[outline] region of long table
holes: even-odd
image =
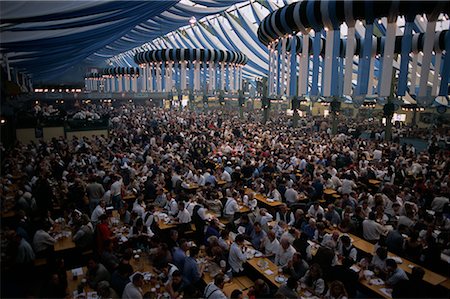
[[[268,201],[266,196],[262,195],[264,194],[257,193],[251,189],[249,188],[245,188],[244,191],[246,195],[253,193],[255,194],[254,198],[260,202],[268,206],[273,207],[277,207],[284,203],[281,202],[279,201]]]
[[[420,267],[425,270],[425,274],[423,280],[430,284],[434,286],[438,285],[446,281],[448,278],[427,269],[408,260],[404,258],[400,257],[403,262],[397,266],[405,271],[405,272],[410,274],[412,272],[412,268],[416,267]],[[367,241],[362,239],[357,240],[353,244],[356,248],[369,254],[373,254],[375,250],[374,245]],[[391,252],[387,252],[389,257],[398,257],[397,255]]]
[[[272,284],[277,287],[279,287],[283,284],[276,281],[275,278],[279,275],[278,272],[279,267],[274,263],[268,259],[263,257],[259,258],[256,258],[256,257],[251,259],[247,260],[248,265],[249,265],[253,268],[267,280]],[[263,262],[267,264],[267,267],[263,268],[260,266]],[[288,278],[290,276],[283,274],[284,277]],[[273,273],[267,273],[268,271],[269,270]]]

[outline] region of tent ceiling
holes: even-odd
[[[32,74],[35,78],[43,79],[57,76],[83,61],[87,61],[91,64],[103,64],[106,59],[145,43],[187,24],[192,16],[199,19],[211,14],[219,13],[236,3],[242,2],[242,0],[214,0],[116,1],[109,0],[89,1],[0,1],[0,35],[1,47],[0,52],[7,55],[10,66],[22,71]]]

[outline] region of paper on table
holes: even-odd
[[[265,270],[264,273],[268,275],[272,275],[274,272],[269,269]]]
[[[378,278],[375,278],[370,280],[370,284],[375,285],[384,285],[384,281],[382,279]]]
[[[380,288],[380,291],[387,296],[387,297],[392,298],[392,292],[393,290],[389,288]]]
[[[349,268],[355,272],[358,272],[356,273],[360,272],[361,269],[356,265],[353,265]]]
[[[72,275],[75,276],[79,276],[83,275],[83,270],[80,266],[80,268],[76,268],[71,270],[72,271]]]

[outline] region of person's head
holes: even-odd
[[[255,222],[254,225],[254,229],[256,233],[260,233],[262,230],[261,224],[259,222]]]
[[[340,281],[336,280],[332,282],[331,282],[330,286],[329,284],[330,295],[335,298],[339,298],[339,297],[343,296],[347,297],[347,293],[344,284]]]
[[[185,209],[185,205],[183,201],[179,201],[181,202],[178,202],[178,210],[182,211],[183,210]]]
[[[113,251],[114,245],[114,243],[109,239],[108,239],[104,241],[104,246],[105,250],[109,251]]]
[[[390,258],[389,257],[386,261],[386,267],[388,271],[393,271],[397,269],[397,264],[395,260]]]
[[[236,234],[235,241],[238,245],[243,245],[245,240],[244,235],[240,234],[238,234],[237,236]]]
[[[102,297],[103,298],[108,298],[110,295],[110,285],[108,281],[100,281],[97,286],[97,291],[98,295]]]
[[[340,239],[343,245],[346,247],[350,246],[351,242],[351,240],[349,236],[347,235],[342,235]]]
[[[350,213],[346,212],[344,212],[343,219],[347,221],[349,221],[351,218]]]
[[[376,255],[382,260],[385,260],[387,257],[387,253],[388,253],[386,248],[384,247],[378,247],[376,251]]]
[[[317,227],[316,226],[316,220],[314,218],[310,218],[308,222],[309,226],[311,226],[313,228]]]
[[[92,270],[96,270],[98,267],[98,263],[92,256],[88,261],[87,268],[88,266],[88,269]]]
[[[375,220],[376,218],[376,214],[374,212],[370,212],[368,216],[369,220]]]
[[[270,230],[267,234],[268,239],[272,242],[273,241],[275,240],[276,236],[275,232],[272,230]]]
[[[315,280],[322,277],[322,270],[319,264],[316,263],[311,265],[309,270],[310,272],[310,277],[314,280]]]
[[[225,282],[225,278],[223,274],[220,273],[216,275],[214,279],[214,284],[221,289],[224,287]]]
[[[50,284],[55,285],[57,285],[61,283],[60,277],[59,277],[58,273],[52,273],[50,277]]]
[[[105,214],[101,214],[99,217],[100,222],[102,223],[106,223],[108,218],[109,217]]]
[[[296,290],[298,285],[297,279],[293,276],[290,276],[288,279],[286,284],[288,288],[292,290]]]
[[[410,278],[411,280],[420,281],[422,280],[425,274],[425,272],[423,268],[419,267],[415,266],[417,267],[413,267],[411,273]]]
[[[180,284],[182,280],[182,275],[180,271],[179,270],[175,270],[172,274],[172,282],[175,284]]]
[[[178,231],[176,230],[171,230],[170,233],[170,238],[175,241],[178,239]]]
[[[266,288],[266,283],[261,279],[257,279],[255,282],[254,288],[256,293],[262,294],[267,290],[265,290]]]
[[[138,287],[142,287],[144,283],[144,276],[142,274],[138,273],[137,273],[133,276],[132,280],[133,284]]]
[[[123,277],[128,277],[132,274],[133,270],[132,266],[130,264],[124,263],[122,261],[117,268],[118,273]]]
[[[292,258],[293,263],[299,263],[297,262],[301,261],[302,257],[301,258],[301,253],[297,252],[295,252]]]
[[[233,290],[231,294],[230,299],[242,299],[243,297],[243,292],[241,290],[237,289],[236,289],[234,290]]]
[[[295,217],[296,219],[300,219],[304,217],[304,211],[301,209],[297,209],[297,211],[295,213]]]
[[[329,212],[333,212],[335,210],[335,206],[333,204],[329,204],[328,206],[328,210]]]
[[[286,213],[288,209],[287,205],[283,203],[283,204],[280,205],[280,212],[284,214],[285,213]]]
[[[246,224],[250,222],[249,217],[247,214],[242,214],[240,219],[241,223]]]
[[[287,250],[289,248],[290,244],[289,239],[287,238],[282,238],[280,241],[280,245],[281,245],[283,249]]]
[[[194,246],[190,248],[190,255],[192,258],[196,258],[198,256],[199,252],[199,247],[195,246]]]

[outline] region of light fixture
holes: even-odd
[[[190,24],[192,25],[196,23],[197,21],[195,17],[196,16],[192,16],[189,21]]]
[[[1,119],[0,122],[1,124],[5,124],[6,122],[6,120],[5,119]]]

